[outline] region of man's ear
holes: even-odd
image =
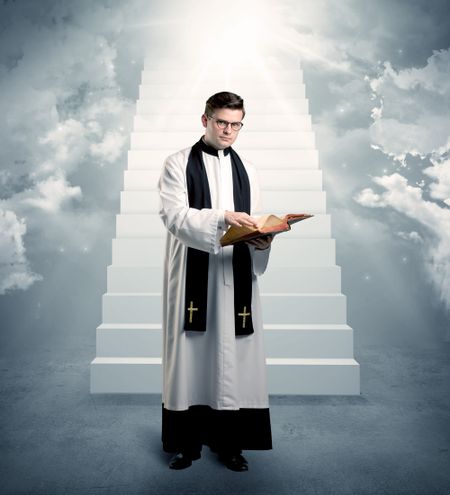
[[[207,118],[206,114],[204,114],[201,116],[201,120],[204,128],[205,127],[206,129],[207,125]]]

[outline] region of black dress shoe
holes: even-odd
[[[219,460],[225,464],[228,469],[235,471],[248,471],[248,463],[246,459],[240,454],[229,454],[219,453]]]
[[[198,452],[191,454],[184,452],[179,452],[172,457],[169,463],[169,467],[172,469],[184,469],[192,465],[192,460],[200,459],[202,453]]]

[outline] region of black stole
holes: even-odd
[[[184,330],[206,331],[208,283],[209,252],[188,247],[187,258],[185,289],[185,311]],[[249,247],[246,243],[239,243],[234,245],[232,258],[234,285],[234,311],[235,335],[248,335],[254,333],[252,318],[252,262]],[[189,206],[197,209],[212,208],[208,179],[201,151],[218,156],[217,150],[204,142],[202,138],[191,148],[186,169]],[[239,156],[230,146],[224,150],[224,155],[231,154],[234,206],[235,210],[250,213],[251,200],[249,179],[244,166]]]

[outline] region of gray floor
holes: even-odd
[[[1,358],[1,494],[68,494],[142,494],[146,493],[211,494],[231,493],[248,494],[446,494],[450,493],[450,381],[449,344],[442,344],[439,348],[417,349],[370,346],[354,351],[361,366],[362,395],[358,396],[271,396],[271,414],[274,449],[270,451],[243,451],[249,462],[249,472],[237,473],[227,470],[206,447],[191,468],[181,471],[170,470],[167,465],[169,455],[161,452],[160,433],[160,396],[128,395],[89,395],[89,363],[96,353],[94,347],[58,349],[50,347],[12,359]]]

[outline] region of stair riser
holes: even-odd
[[[276,214],[297,213],[326,214],[326,191],[290,191],[262,191],[261,196],[265,211]],[[160,205],[160,199],[158,191],[121,191],[120,198],[120,208],[122,213],[158,213]],[[309,222],[307,218],[304,222]]]
[[[266,77],[258,71],[252,70],[244,70],[236,69],[228,73],[221,73],[218,71],[206,71],[202,72],[189,70],[172,70],[168,69],[154,70],[143,70],[141,79],[143,84],[162,83],[179,83],[180,80],[193,83],[198,82],[211,82],[216,84],[220,84],[224,82],[224,76],[227,84],[239,83],[249,85],[267,81]],[[299,69],[297,70],[283,70],[271,71],[269,80],[278,83],[303,83],[303,71]]]
[[[184,81],[179,81],[176,83],[147,83],[139,85],[139,98],[142,100],[153,98],[169,99],[174,98],[180,99],[185,98],[199,98],[204,97],[205,101],[210,96],[218,92],[218,84],[215,82],[203,82],[198,85],[189,84]],[[277,85],[275,94],[274,89],[263,83],[250,85],[251,84],[243,82],[237,82],[234,84],[222,84],[221,86],[223,91],[230,91],[240,95],[244,100],[244,105],[248,98],[261,99],[270,97],[279,98],[305,98],[305,88],[304,84],[298,83],[282,83]]]
[[[188,115],[136,115],[134,118],[133,131],[144,131],[187,131],[196,132],[200,134],[204,133],[204,130],[199,113]],[[294,131],[312,131],[311,116],[307,114],[303,115],[279,115],[275,114],[267,115],[252,115],[246,114],[243,121],[245,127],[245,131],[273,132]]]
[[[341,293],[341,270],[339,266],[310,267],[302,266],[291,266],[287,267],[279,266],[274,266],[269,260],[269,265],[265,273],[259,277],[259,287],[261,293]]]
[[[245,150],[241,153],[239,146],[236,146],[236,151],[249,161],[253,163],[258,170],[262,170],[267,169],[275,171],[279,169],[318,169],[318,151],[310,149],[281,150],[261,149]],[[164,150],[130,150],[128,153],[128,169],[151,170],[161,171],[166,158],[170,155],[178,151],[178,148],[171,146]],[[203,135],[199,133],[196,140],[188,145],[191,146]]]
[[[103,294],[102,299],[102,322],[107,323],[162,323],[162,298],[160,294],[152,295],[133,295],[123,294],[119,295],[109,294]]]
[[[265,274],[259,277],[260,292],[271,293],[341,293],[341,271],[339,266],[319,267],[276,267],[269,265]],[[155,267],[141,266],[137,267],[109,265],[107,271],[107,293],[143,293],[148,292],[152,293],[161,291],[163,282],[163,266]]]
[[[303,191],[322,191],[322,171],[318,170],[285,170],[271,171],[265,170],[259,171],[258,176],[261,190],[289,190],[296,189],[298,192]],[[124,190],[127,191],[156,189],[161,174],[160,170],[126,170],[124,173]]]
[[[346,324],[346,296],[341,294],[321,295],[272,295],[261,293],[261,300],[264,324]]]
[[[340,330],[325,330],[319,329],[307,330],[303,329],[297,330],[265,329],[264,333],[266,356],[270,358],[353,358],[353,333],[352,329]],[[103,329],[97,328],[97,357],[160,357],[163,349],[163,339],[162,330],[148,329]]]
[[[239,146],[242,150],[261,147],[261,143],[264,143],[264,148],[269,149],[315,149],[315,136],[314,132],[303,131],[297,132],[272,133],[262,132],[242,132],[238,136]],[[139,150],[166,149],[172,147],[176,149],[183,149],[188,147],[199,140],[199,132],[131,132],[130,144],[131,150]]]
[[[161,357],[163,347],[162,330],[150,329],[105,329],[97,328],[96,333],[96,341],[97,357]]]
[[[156,293],[162,291],[163,283],[163,269],[162,265],[156,267],[142,266],[123,266],[109,265],[107,268],[107,293]]]
[[[320,295],[285,295],[281,296],[262,294],[261,298],[263,310],[263,321],[267,324],[318,324],[325,323],[346,324],[346,298],[343,294]],[[103,323],[162,323],[162,299],[161,294],[121,294],[117,295],[111,294],[103,294]]]
[[[267,368],[268,390],[269,394],[303,395],[360,395],[360,368],[357,363],[353,365],[322,365],[318,364],[292,365],[270,365]],[[96,364],[94,361],[91,365],[91,393],[147,393],[160,394],[162,387],[162,366],[155,364]]]
[[[299,239],[283,237],[290,234],[280,234],[273,244],[271,250],[269,264],[270,267],[284,266],[328,266],[335,265],[335,239]],[[112,250],[112,265],[135,266],[145,265],[152,266],[161,266],[164,260],[164,239],[154,238],[155,239],[143,238],[118,238],[113,239]]]
[[[293,365],[272,365],[267,368],[268,388],[269,394],[294,395],[360,395],[360,368],[357,363],[354,365],[303,365],[299,366]]]
[[[283,267],[297,267],[304,266],[309,267],[320,266],[324,267],[336,265],[335,246],[335,239],[310,239],[305,238],[299,239],[287,237],[290,233],[279,234],[278,238],[274,240],[271,250],[268,268]]]
[[[155,214],[122,214],[116,215],[116,232],[118,238],[128,237],[165,237],[167,232],[159,215]],[[331,222],[330,215],[320,214],[304,221],[300,228],[293,227],[289,234],[289,238],[327,238],[331,237]]]
[[[172,115],[185,114],[196,115],[201,116],[205,109],[205,99],[172,99],[169,101],[162,99],[147,99],[143,100],[139,99],[136,103],[136,112],[138,115],[155,114],[168,114]],[[309,114],[309,106],[307,98],[290,99],[280,101],[272,99],[245,99],[245,105],[246,113],[257,115],[269,115],[274,114],[291,115],[296,114],[305,115]]]
[[[94,360],[91,364],[90,369],[90,393],[126,393],[130,394],[137,393],[142,393],[161,394],[162,384],[162,364],[98,364]]]

